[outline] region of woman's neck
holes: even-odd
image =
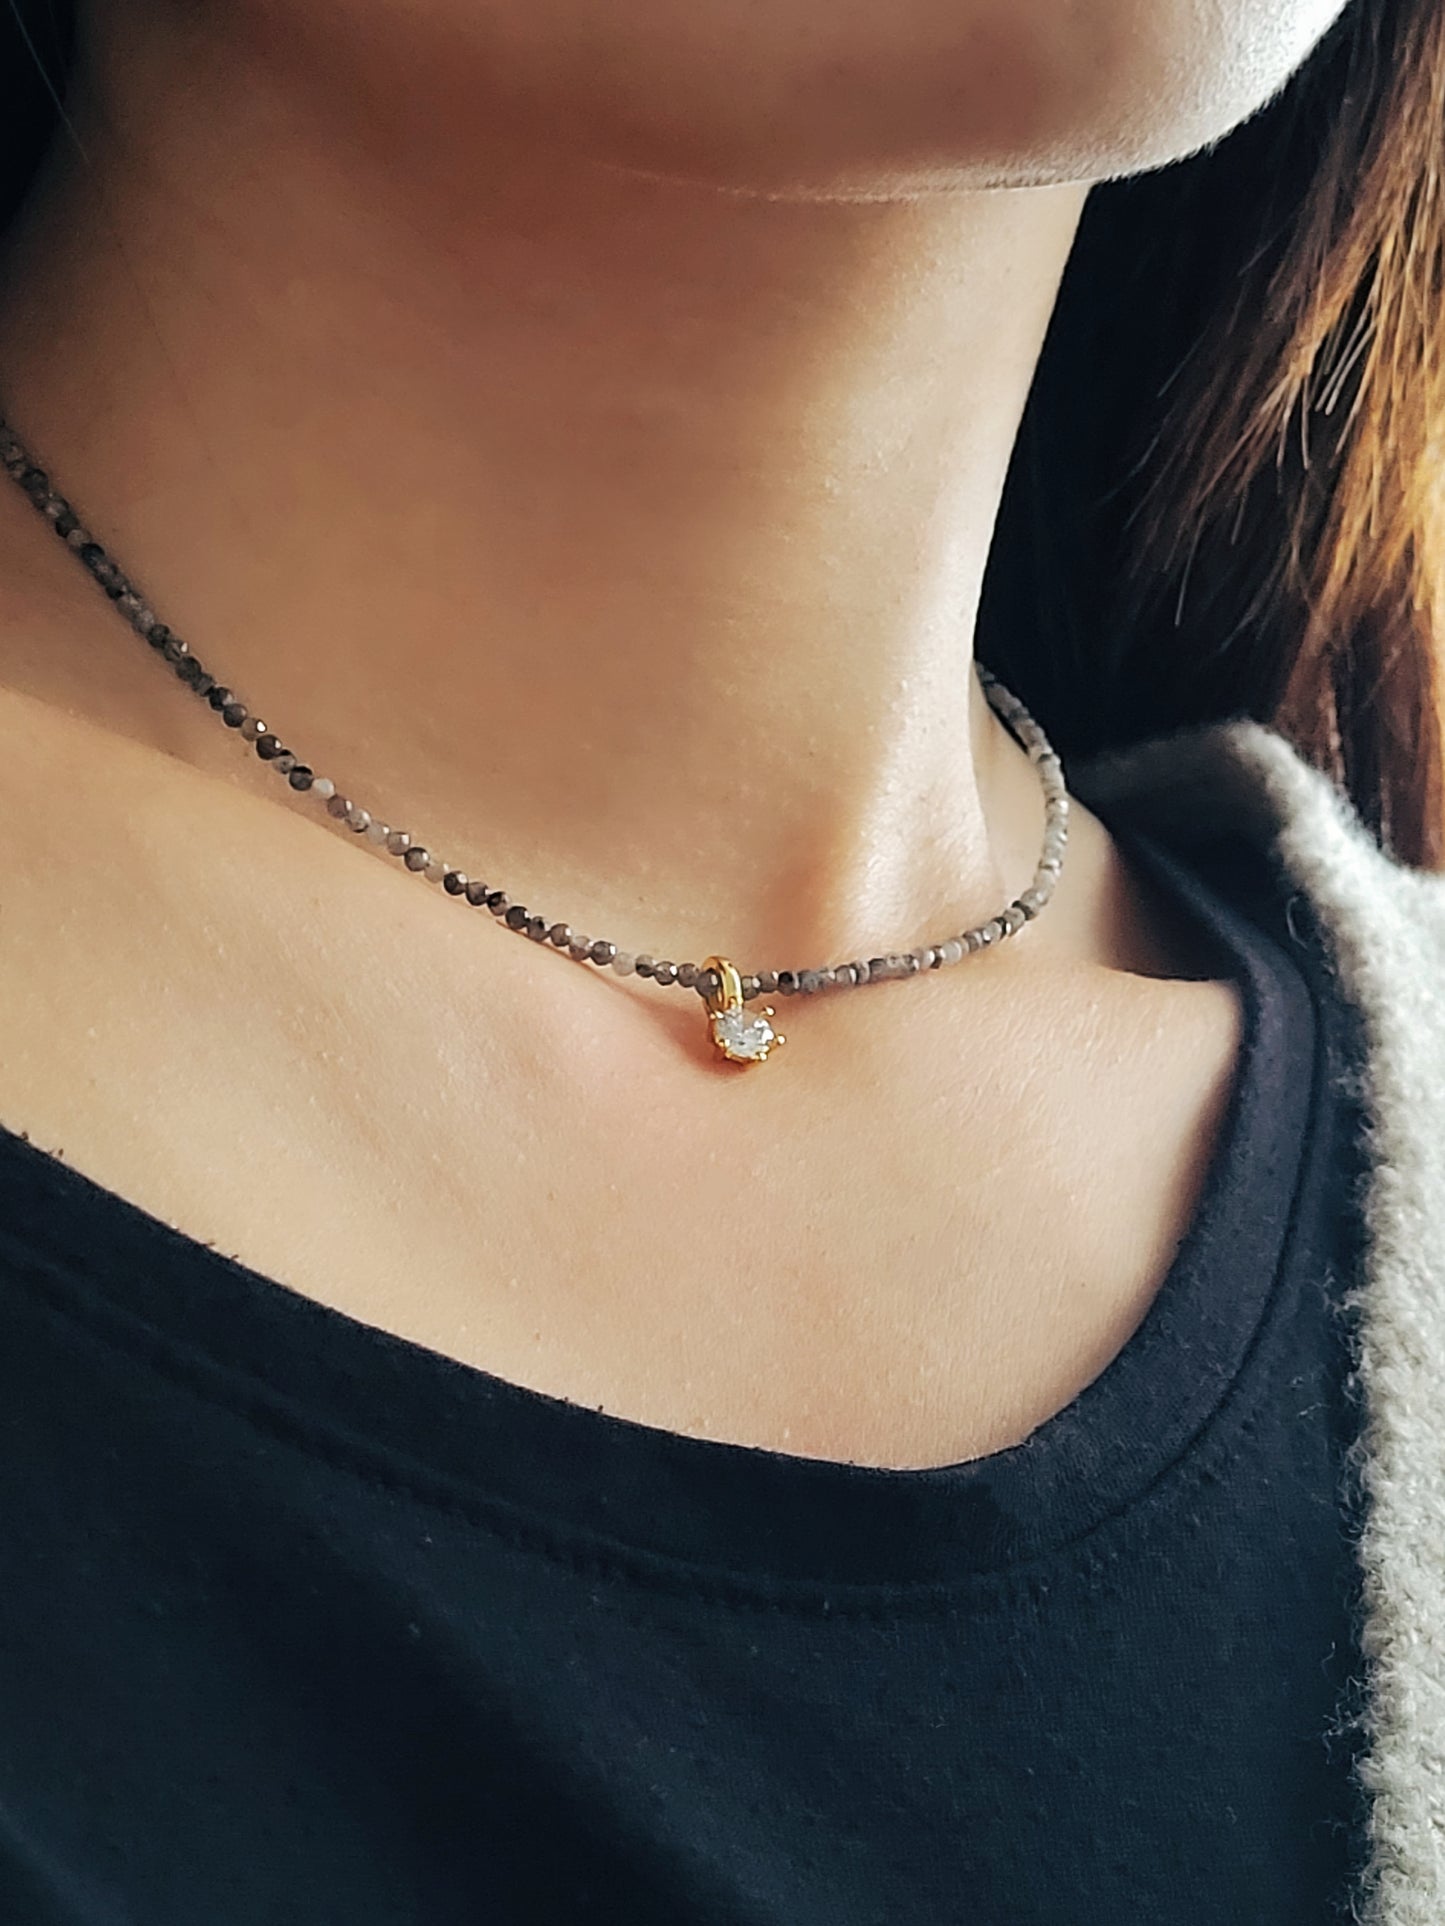
[[[1025,883],[1044,818],[1032,771],[984,704],[968,666],[980,584],[1011,447],[1086,190],[1077,186],[963,192],[892,203],[778,201],[646,178],[571,152],[519,103],[488,100],[486,72],[451,73],[416,9],[406,45],[353,46],[322,65],[290,40],[196,41],[215,11],[145,9],[123,46],[101,43],[75,116],[88,159],[58,162],[0,284],[0,392],[16,426],[194,650],[315,766],[458,861],[620,938],[642,925],[686,956],[715,947],[819,959],[923,941],[990,910]],[[194,734],[177,738],[174,714],[189,699],[133,652],[122,727],[219,768],[234,747],[194,703]],[[76,665],[110,646],[115,619],[75,583]],[[7,513],[0,541],[22,575],[41,532]],[[404,98],[413,121],[376,105]]]

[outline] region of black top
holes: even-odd
[[[1310,910],[1262,854],[1224,847],[1184,864],[1108,810],[1111,827],[1224,945],[1245,992],[1246,1035],[1227,1120],[1196,1216],[1144,1321],[1094,1382],[1017,1447],[944,1469],[879,1469],[682,1436],[513,1385],[323,1306],[180,1234],[11,1132],[0,1138],[0,1919],[21,1926],[568,1926],[1090,1926],[1321,1926],[1359,1863],[1360,1819],[1346,1740],[1333,1735],[1356,1658],[1355,1506],[1343,1470],[1355,1424],[1341,1296],[1356,1255],[1358,1123],[1344,1091],[1357,1022],[1330,985]]]

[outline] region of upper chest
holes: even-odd
[[[1127,1340],[1159,1287],[1197,1198],[1236,1068],[1241,1013],[1230,985],[1098,975],[1071,995],[1047,981],[992,984],[968,967],[801,1003],[789,1012],[789,1049],[747,1070],[714,1064],[695,997],[604,977],[510,937],[409,877],[294,821],[261,847],[218,787],[197,782],[185,796],[121,791],[127,814],[97,828],[83,795],[60,797],[4,872],[0,914],[0,1121],[184,1234],[345,1313],[517,1382],[669,1428],[816,1455],[901,1464],[948,1462],[1013,1443],[1087,1384]]]

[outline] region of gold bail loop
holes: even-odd
[[[729,959],[713,954],[701,965],[704,972],[715,972],[718,980],[717,989],[704,992],[713,1044],[719,1053],[730,1062],[752,1063],[765,1060],[772,1049],[786,1041],[783,1034],[776,1031],[769,1020],[775,1014],[771,1004],[750,1012],[746,1007],[740,973]]]
[[[733,1008],[741,1009],[744,1003],[740,973],[729,959],[714,954],[704,961],[703,972],[715,971],[719,980],[717,988],[705,994],[705,1004],[711,1014]]]

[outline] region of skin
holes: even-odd
[[[1343,9],[1310,0],[901,0],[870,4],[540,0],[104,0],[91,17],[74,121],[0,274],[0,371],[11,417],[178,631],[312,763],[377,812],[551,916],[653,955],[794,967],[928,941],[990,914],[1029,878],[1044,818],[1034,773],[967,673],[978,594],[1010,448],[1089,187],[1218,141],[1280,88]],[[692,994],[615,979],[490,931],[298,802],[127,636],[13,490],[0,497],[0,804],[27,827],[0,858],[0,1116],[113,1190],[296,1290],[519,1382],[692,1434],[898,1466],[946,1462],[1013,1443],[1092,1379],[1138,1325],[1195,1203],[1238,1055],[1236,994],[1077,803],[1063,881],[1045,915],[997,954],[913,981],[780,1004],[789,1045],[757,1071],[714,1062]]]

